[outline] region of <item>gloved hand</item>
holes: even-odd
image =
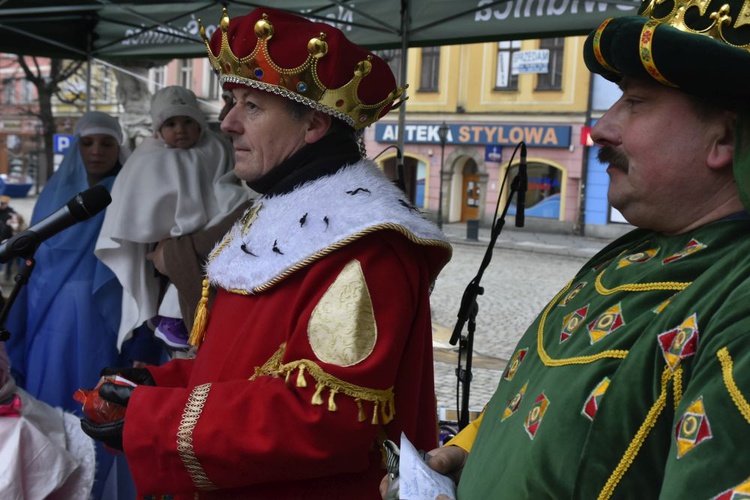
[[[121,451],[123,451],[123,439],[124,419],[105,423],[98,424],[86,419],[81,419],[81,428],[87,435],[96,440],[100,441],[110,448]]]
[[[106,367],[100,371],[100,376],[110,376],[119,375],[139,385],[144,385],[155,386],[156,383],[148,369],[144,368],[140,368],[126,367],[122,368],[112,367]]]
[[[129,385],[123,385],[110,382],[104,382],[99,389],[98,393],[102,399],[121,406],[127,406],[132,393],[135,388]]]

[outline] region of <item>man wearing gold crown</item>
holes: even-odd
[[[588,499],[601,498],[723,499],[750,498],[750,298],[750,110],[750,0],[646,0],[638,15],[605,20],[586,40],[583,56],[590,70],[618,83],[624,94],[591,130],[610,177],[609,200],[637,229],[609,245],[587,263],[564,289],[548,304],[522,338],[480,420],[469,425],[445,447],[432,451],[431,468],[459,478],[458,499]],[[386,478],[380,486],[386,496]]]
[[[437,445],[435,398],[433,384],[429,288],[451,255],[451,247],[435,225],[423,219],[397,187],[383,175],[374,162],[364,159],[360,131],[383,116],[402,95],[386,62],[348,41],[338,29],[271,8],[261,8],[231,21],[225,11],[220,28],[207,43],[209,59],[236,102],[220,125],[234,142],[237,175],[262,195],[222,239],[209,257],[203,299],[190,340],[200,345],[195,358],[144,369],[105,369],[106,374],[118,373],[140,384],[135,388],[104,383],[99,395],[112,402],[128,405],[124,420],[100,423],[82,421],[87,434],[125,452],[140,495],[169,494],[175,498],[330,499],[376,498],[383,469],[382,441],[398,439],[402,431],[423,450]],[[209,315],[206,311],[209,283],[219,289]]]

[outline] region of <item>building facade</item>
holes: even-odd
[[[39,109],[36,89],[32,83],[26,79],[22,69],[18,63],[16,56],[0,53],[0,177],[5,182],[26,182],[36,179],[43,146],[41,139],[41,123],[36,115]],[[42,66],[48,61],[44,60]]]
[[[606,199],[608,180],[604,166],[599,164],[587,131],[618,94],[617,88],[602,79],[592,79],[581,58],[584,37],[536,39],[408,49],[406,64],[407,101],[405,105],[402,161],[396,146],[399,142],[399,110],[395,110],[365,131],[366,149],[391,178],[400,178],[413,204],[431,218],[447,223],[475,221],[488,227],[508,207],[508,215],[515,212],[515,199],[509,195],[520,161],[519,143],[524,142],[527,151],[528,187],[526,194],[526,226],[534,229],[613,237],[630,229],[618,213],[612,210]],[[180,85],[194,90],[210,123],[218,128],[218,115],[222,107],[221,90],[206,58],[172,60],[129,69],[103,64],[92,70],[92,107],[118,115],[130,137],[151,133],[147,99],[159,88],[168,85]],[[69,105],[58,102],[55,111],[60,135],[71,134],[77,117],[84,111],[81,104]],[[119,85],[140,85],[145,102],[135,105],[125,102]],[[397,76],[401,74],[401,50],[378,51],[388,61]],[[82,87],[80,81],[67,82],[71,92]],[[0,173],[7,163],[0,148]],[[18,125],[33,135],[33,125]]]
[[[527,149],[528,189],[526,196],[526,225],[538,229],[613,237],[629,229],[613,219],[587,218],[586,209],[609,211],[606,195],[602,198],[600,189],[595,190],[596,198],[590,203],[586,201],[587,163],[597,148],[587,145],[585,134],[592,116],[590,93],[592,79],[581,58],[584,36],[409,49],[407,80],[409,86],[403,140],[403,181],[415,206],[437,218],[439,213],[444,223],[478,220],[480,225],[488,225],[508,207],[508,215],[515,212],[515,199],[508,200],[513,180],[517,174],[520,161],[519,143],[523,141]],[[367,131],[368,152],[377,158],[387,173],[395,177],[398,172],[398,151],[391,146],[398,141],[398,114],[394,111]],[[386,51],[384,55],[398,75],[401,60]],[[441,126],[447,127],[443,140],[440,136]]]

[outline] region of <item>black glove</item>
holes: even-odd
[[[99,424],[87,419],[81,419],[81,429],[90,437],[103,443],[107,446],[116,450],[123,451],[123,439],[124,419],[119,420],[112,422],[103,423]]]
[[[155,386],[156,383],[148,369],[144,368],[135,368],[131,367],[127,368],[106,367],[100,371],[100,376],[110,376],[119,375],[139,385],[144,385]]]
[[[109,382],[104,382],[99,389],[98,393],[101,398],[112,403],[122,406],[127,406],[132,393],[135,388],[128,385],[122,385]]]

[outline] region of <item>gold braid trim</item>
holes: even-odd
[[[669,366],[665,366],[664,370],[661,377],[661,393],[649,411],[644,421],[626,450],[620,461],[598,496],[599,500],[609,499],[613,494],[614,490],[634,460],[652,428],[654,427],[659,416],[666,406],[667,398],[667,387],[672,377],[672,371]]]
[[[553,359],[547,354],[543,344],[544,337],[543,333],[547,317],[549,313],[562,295],[571,287],[572,280],[559,292],[547,306],[542,314],[537,332],[537,348],[539,356],[545,366],[560,366],[576,364],[585,364],[605,358],[619,358],[624,359],[627,355],[629,351],[625,350],[607,350],[594,355],[574,357],[563,359]]]
[[[681,364],[673,373],[674,395],[674,407],[676,411],[679,404],[682,398],[683,393],[682,386],[682,379],[683,369]]]
[[[183,413],[177,434],[177,451],[195,486],[200,490],[214,490],[218,489],[210,480],[205,473],[194,452],[192,433],[199,419],[208,396],[211,385],[209,382],[195,387],[191,393]]]
[[[537,332],[537,349],[541,360],[547,366],[559,366],[590,363],[605,358],[618,358],[623,359],[628,355],[629,350],[607,350],[594,355],[574,357],[562,359],[553,359],[546,352],[543,345],[544,338],[543,334],[548,314],[561,297],[572,285],[572,280],[557,294],[545,309],[541,317]],[[606,269],[603,269],[597,276],[595,282],[595,290],[602,295],[610,295],[620,291],[627,292],[642,292],[666,290],[682,291],[693,282],[660,282],[636,284],[623,284],[609,289],[602,284],[602,278]]]
[[[366,415],[362,406],[362,401],[368,401],[373,403],[373,411],[371,422],[374,425],[390,423],[395,414],[395,405],[393,389],[379,390],[367,388],[355,385],[328,374],[314,361],[303,359],[284,364],[282,360],[285,350],[284,342],[262,367],[256,367],[254,375],[249,380],[254,380],[261,376],[282,377],[288,382],[293,371],[298,370],[295,385],[301,388],[307,387],[307,381],[305,375],[305,370],[315,379],[315,391],[311,399],[311,405],[324,405],[323,392],[325,388],[329,390],[327,405],[328,411],[337,411],[335,400],[336,394],[343,393],[353,398],[358,408],[358,420],[361,422],[366,420]]]
[[[667,290],[682,291],[693,283],[691,282],[656,282],[650,283],[628,284],[621,285],[610,289],[606,288],[602,283],[602,278],[604,274],[605,270],[601,270],[603,271],[597,275],[595,282],[595,287],[598,293],[602,295],[610,295],[619,291],[635,292],[639,292],[663,290]]]
[[[733,368],[733,362],[727,348],[724,347],[717,352],[717,356],[721,364],[724,383],[733,401],[744,418],[750,425],[750,405],[737,386],[734,380],[732,372]]]

